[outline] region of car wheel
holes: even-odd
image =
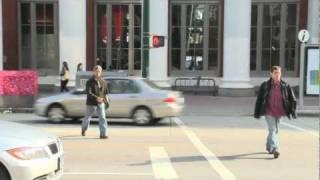
[[[62,122],[65,118],[65,111],[62,107],[58,105],[53,105],[55,106],[51,106],[48,111],[48,117],[50,121],[54,123],[58,123]]]
[[[6,168],[0,163],[0,179],[3,180],[11,180],[10,176]]]
[[[133,117],[134,122],[138,125],[145,125],[150,124],[152,120],[152,116],[150,111],[146,108],[137,108],[134,112],[132,117]]]

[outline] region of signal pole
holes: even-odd
[[[149,0],[143,0],[143,17],[142,15],[143,21],[143,33],[142,40],[143,44],[142,51],[142,77],[144,77],[145,78],[149,76]]]

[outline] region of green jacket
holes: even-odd
[[[86,86],[87,99],[86,102],[87,105],[96,105],[98,104],[96,100],[97,97],[105,98],[108,93],[108,89],[106,81],[101,78],[98,80],[95,79],[94,76],[87,81]],[[100,83],[100,88],[99,86]]]

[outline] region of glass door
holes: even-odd
[[[104,69],[109,70],[123,70],[127,71],[131,75],[136,74],[137,70],[139,71],[141,68],[141,5],[137,4],[127,4],[119,3],[121,4],[105,3],[98,3],[96,7],[96,41],[95,64],[100,64]]]
[[[57,9],[57,4],[53,2],[21,2],[19,5],[19,43],[20,65],[20,69],[37,69],[41,75],[54,75],[59,72],[58,45],[57,20],[57,14],[56,7]]]
[[[221,45],[220,41],[221,37],[220,28],[220,3],[201,3],[202,1],[198,3],[183,3],[174,1],[170,7],[170,22],[169,31],[170,35],[169,44],[169,70],[171,76],[192,76],[197,75],[208,76],[219,76],[221,67],[220,58]]]
[[[58,60],[58,50],[57,52],[58,43],[57,39],[58,39],[55,27],[55,21],[54,16],[55,18],[54,3],[37,3],[35,7],[36,7],[36,31],[35,33],[36,37],[35,50],[35,54],[37,63],[37,69],[46,72],[57,70],[59,65]]]
[[[129,54],[129,41],[130,37],[129,30],[130,32],[129,22],[130,20],[129,5],[112,5],[112,48],[111,63],[111,67],[112,69],[123,70],[128,70]]]

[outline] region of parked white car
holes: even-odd
[[[0,120],[0,128],[1,126],[0,135],[0,180],[18,180],[59,179],[63,173],[63,147],[61,141],[55,136],[38,129],[29,126],[11,122]]]
[[[151,82],[143,78],[137,77],[108,77],[104,79],[108,82],[110,105],[106,112],[106,117],[119,118],[128,118],[133,120],[137,125],[144,125],[160,121],[162,118],[179,116],[184,108],[184,98],[181,92],[161,89]],[[35,113],[40,116],[48,117],[53,122],[60,122],[67,118],[72,118],[76,119],[84,116],[86,108],[86,93],[84,89],[76,89],[69,92],[38,99],[35,104]]]

